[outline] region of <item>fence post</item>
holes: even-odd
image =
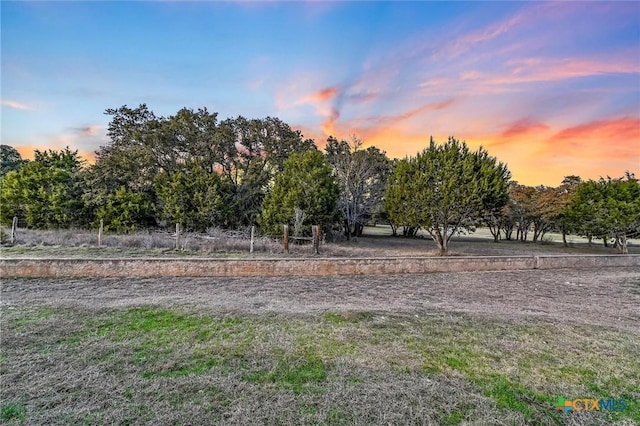
[[[289,226],[290,225],[286,224],[284,226],[284,240],[283,238],[284,249],[286,253],[289,253]]]
[[[175,240],[175,250],[178,250],[179,248],[179,241],[180,227],[178,223],[176,223]]]
[[[254,251],[254,240],[255,226],[251,226],[251,232],[250,249],[250,253],[253,253]]]
[[[100,221],[100,223],[98,235],[98,247],[101,247],[102,245],[102,239],[104,226],[104,222],[102,218]]]
[[[320,236],[320,229],[319,225],[313,225],[312,228],[313,242],[313,246],[314,254],[319,254]]]
[[[12,227],[11,229],[10,242],[12,246],[15,242],[16,236],[16,232],[18,221],[18,217],[16,216],[14,216],[12,222]]]

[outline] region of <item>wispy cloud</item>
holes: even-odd
[[[27,105],[26,104],[11,100],[7,100],[3,99],[2,101],[1,99],[1,105],[9,107],[14,109],[21,110],[30,110],[33,108],[31,108]]]
[[[571,58],[556,59],[548,58],[525,58],[512,61],[505,65],[513,67],[508,74],[500,76],[487,78],[486,83],[499,85],[552,81],[611,74],[640,74],[640,62],[627,52],[620,54],[597,57]],[[477,75],[475,79],[481,79],[481,75]]]
[[[516,26],[520,24],[530,15],[530,11],[524,11],[511,16],[506,19],[471,32],[460,35],[449,42],[445,42],[442,46],[433,51],[432,58],[441,61],[443,57],[450,58],[455,58],[469,51],[474,48],[479,44],[488,42],[500,36],[505,35]]]

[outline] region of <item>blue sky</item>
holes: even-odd
[[[107,142],[105,109],[145,103],[159,115],[171,115],[183,107],[206,107],[223,118],[241,115],[253,118],[277,116],[322,146],[328,135],[346,138],[354,134],[396,156],[413,155],[427,144],[431,134],[441,141],[451,134],[475,146],[481,144],[510,167],[515,179],[523,183],[557,185],[564,175],[577,174],[585,178],[622,175],[625,170],[640,172],[640,2],[214,2],[105,2],[1,1],[2,39],[2,143],[14,146],[27,157],[36,149],[59,149],[68,145],[90,159],[94,150]]]

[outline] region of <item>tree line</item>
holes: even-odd
[[[622,253],[627,252],[627,239],[640,234],[640,183],[629,171],[622,178],[583,182],[578,176],[567,176],[558,187],[530,187],[513,182],[508,168],[481,147],[474,151],[453,136],[441,144],[431,139],[428,147],[411,158],[389,159],[384,151],[372,146],[366,148],[356,136],[348,140],[328,139],[324,151],[278,118],[248,119],[241,116],[220,121],[217,113],[185,108],[168,117],[158,116],[144,104],[135,108],[123,107],[105,110],[111,118],[107,129],[108,143],[97,150],[94,163],[89,165],[70,149],[35,151],[33,161],[24,161],[14,148],[2,144],[0,175],[0,223],[9,224],[16,215],[30,228],[96,227],[101,221],[107,231],[124,232],[179,224],[183,229],[200,232],[212,227],[239,229],[258,224],[263,233],[277,235],[283,224],[289,224],[295,235],[310,234],[312,224],[320,224],[325,231],[334,230],[349,238],[361,235],[365,224],[372,221],[388,223],[395,234],[414,236],[421,228],[433,238],[442,253],[446,253],[452,236],[486,225],[496,240],[541,241],[547,232],[556,231],[563,235],[574,234],[613,243]]]

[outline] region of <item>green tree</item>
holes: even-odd
[[[605,238],[611,237],[615,238],[618,251],[624,254],[628,253],[628,247],[627,238],[638,234],[640,230],[640,184],[633,174],[627,173],[625,177],[620,179],[602,178],[598,181],[590,181],[584,182],[578,186],[576,192],[569,205],[567,212],[567,219],[571,222],[574,229],[580,234],[589,237],[595,236]]]
[[[483,212],[489,209],[501,208],[507,200],[507,187],[510,174],[504,164],[498,162],[482,148],[472,153],[465,143],[450,137],[446,143],[438,146],[432,138],[429,147],[413,157],[400,161],[393,172],[388,185],[385,200],[389,214],[394,222],[424,229],[429,233],[438,246],[441,254],[447,253],[451,236],[464,230],[470,231],[474,230],[474,224],[481,220]]]
[[[340,195],[338,203],[338,207],[342,215],[344,232],[347,238],[361,235],[365,222],[371,218],[375,211],[381,210],[381,206],[386,184],[391,168],[391,162],[384,152],[373,146],[362,150],[363,141],[353,136],[351,141],[339,141],[331,136],[328,140],[325,149],[327,161],[331,164],[334,175],[340,187]]]
[[[3,207],[0,214],[0,220],[4,223],[9,224],[12,216],[16,215],[24,218],[27,226],[31,228],[53,228],[66,227],[80,222],[82,214],[81,190],[79,177],[83,164],[77,153],[66,148],[60,151],[51,150],[43,151],[35,151],[34,160],[22,166],[19,170],[9,172],[2,180],[0,199]]]
[[[123,186],[114,191],[106,194],[99,206],[97,206],[95,213],[96,220],[93,225],[95,226],[103,219],[105,231],[114,231],[120,233],[126,233],[149,227],[155,225],[153,213],[153,203],[145,193],[132,191]]]
[[[0,145],[0,177],[5,176],[8,172],[18,170],[23,164],[27,163],[27,160],[23,160],[19,152],[14,148],[8,145]]]
[[[23,177],[15,170],[10,171],[0,179],[0,223],[7,225],[10,225],[14,217],[24,217],[24,206],[25,200],[23,194]]]
[[[179,170],[171,173],[165,172],[158,175],[155,181],[155,186],[159,201],[159,206],[161,210],[161,218],[173,223],[178,223],[185,229],[193,231],[205,231],[208,227],[224,225],[226,220],[229,220],[228,216],[226,199],[228,195],[228,191],[225,187],[220,176],[216,173],[206,170],[199,161],[187,163]]]
[[[280,226],[284,224],[293,224],[297,211],[299,217],[305,217],[302,224],[307,228],[315,224],[320,225],[325,229],[332,226],[337,220],[337,203],[339,195],[339,185],[335,182],[330,166],[320,151],[313,150],[303,153],[293,153],[284,163],[284,171],[277,175],[271,192],[265,198],[262,211],[258,219],[260,225],[267,233],[278,234],[282,231]]]
[[[413,176],[416,171],[413,163],[414,159],[405,159],[396,162],[393,168],[393,172],[389,178],[385,192],[383,206],[381,214],[384,219],[388,220],[391,226],[393,234],[396,235],[397,229],[401,227],[403,236],[408,237],[413,237],[420,228],[417,207],[415,203],[414,194],[410,191],[417,188],[413,188]],[[409,211],[405,208],[408,206],[415,206],[416,208]]]

